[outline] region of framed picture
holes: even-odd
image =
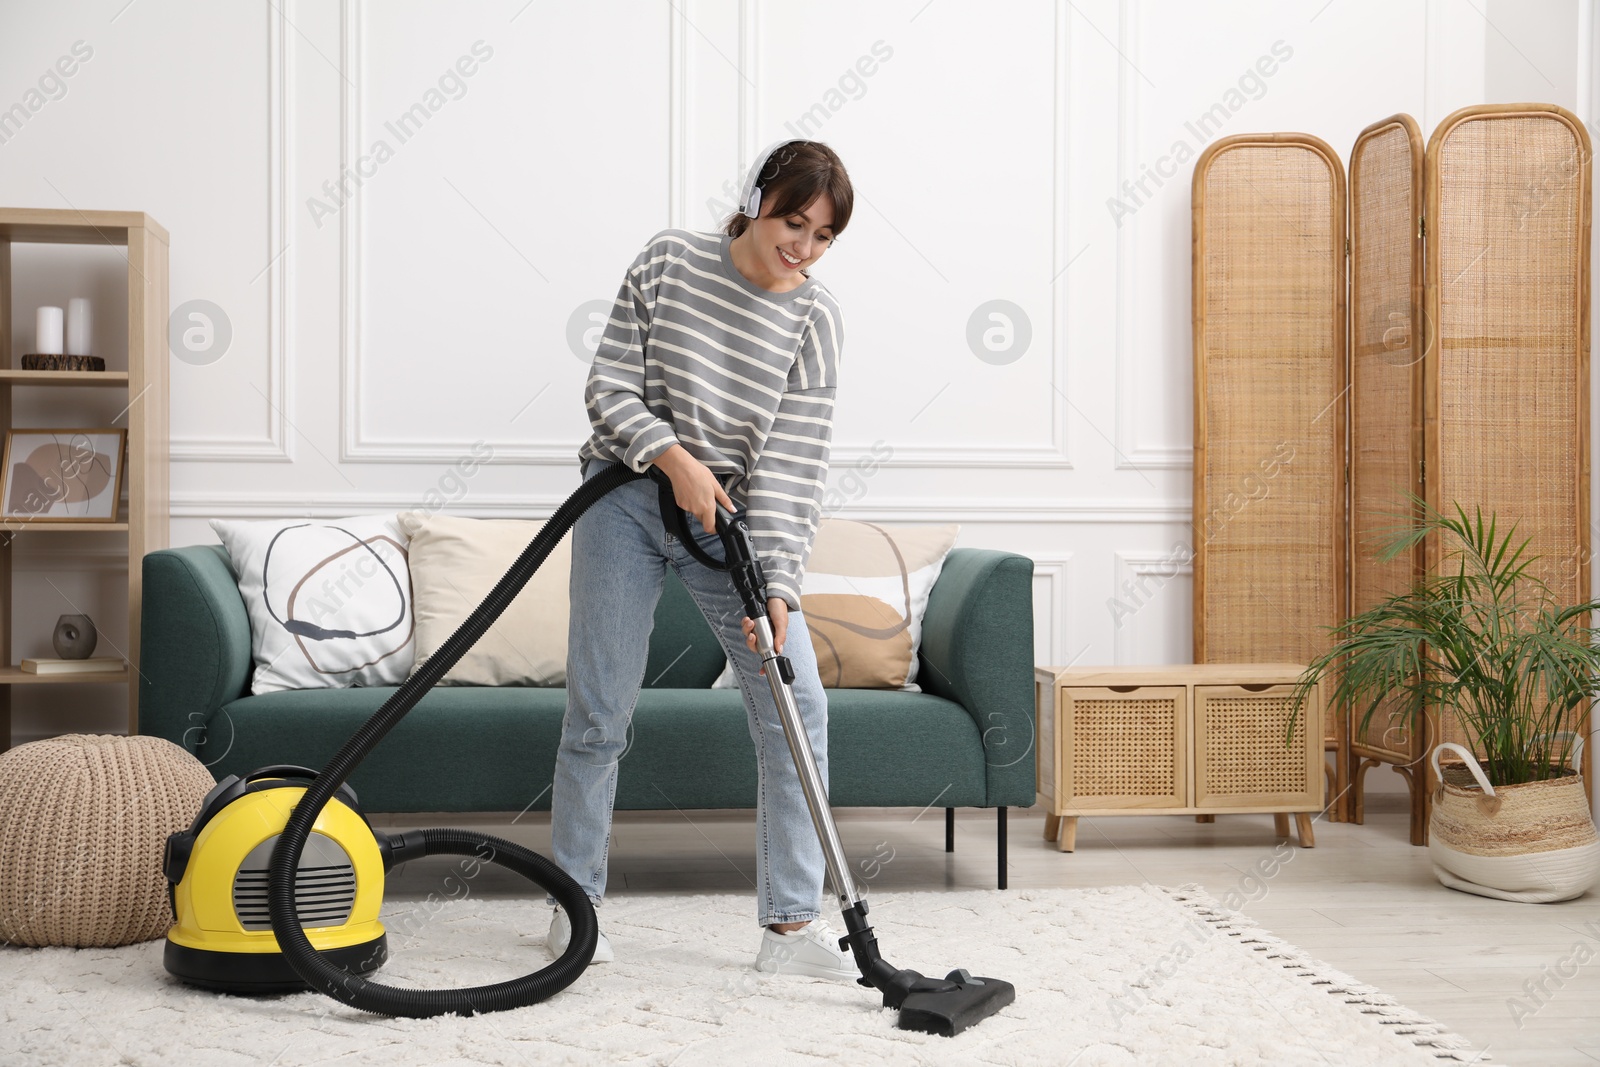
[[[3,467],[0,471],[0,520],[15,522],[116,522],[122,483],[127,430],[119,428],[92,428],[88,429],[11,429],[6,432]]]

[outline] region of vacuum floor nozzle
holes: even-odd
[[[898,1028],[951,1037],[995,1014],[1015,1001],[1015,987],[1010,983],[999,979],[973,976],[963,968],[950,972],[942,982],[923,979],[899,1000]]]

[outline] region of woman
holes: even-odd
[[[617,462],[643,473],[653,463],[669,475],[678,505],[693,516],[691,530],[705,552],[722,557],[714,509],[748,507],[751,531],[767,580],[775,649],[787,653],[797,674],[792,690],[826,783],[826,701],[799,598],[825,485],[843,327],[838,301],[809,271],[847,225],[854,199],[846,169],[829,146],[804,140],[776,144],[751,169],[760,196],[727,219],[722,233],[667,229],[654,236],[628,268],[583,393],[593,432],[578,452],[584,480]],[[852,980],[859,974],[819,910],[825,864],[758,654],[754,630],[726,573],[705,567],[662,524],[653,479],[626,482],[586,511],[573,528],[566,711],[552,790],[553,855],[598,906],[603,898],[617,767],[643,678],[654,612],[668,564],[679,574],[733,664],[745,699],[758,762],[756,914],[763,930],[756,968]],[[565,911],[555,910],[546,944],[563,952],[570,934]],[[594,961],[611,961],[614,952],[602,932]]]

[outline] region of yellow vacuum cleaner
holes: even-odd
[[[306,984],[286,961],[273,934],[267,897],[271,854],[291,813],[316,771],[286,764],[223,779],[207,794],[191,827],[168,838],[165,859],[170,898],[178,920],[167,936],[163,960],[168,971],[195,985],[238,993],[272,993],[306,989]],[[297,915],[313,948],[346,970],[365,975],[386,959],[386,935],[378,917],[382,900],[384,875],[396,850],[388,835],[374,830],[359,807],[354,792],[344,784],[318,817],[300,858],[295,887]]]
[[[897,1008],[899,1027],[951,1036],[1013,1002],[1012,984],[955,969],[939,980],[883,961],[844,854],[813,753],[790,687],[796,675],[790,661],[776,652],[766,606],[766,586],[744,511],[716,510],[724,557],[718,560],[701,549],[673,495],[669,477],[654,465],[642,473],[618,463],[585,482],[559,507],[481,604],[354,734],[320,772],[280,765],[225,779],[207,796],[192,826],[167,840],[166,871],[177,921],[166,940],[165,967],[183,981],[230,992],[255,993],[311,988],[364,1011],[390,1016],[419,1017],[504,1010],[536,1003],[571,985],[592,960],[599,934],[594,910],[583,888],[553,862],[512,842],[463,830],[435,829],[381,833],[370,827],[346,781],[361,761],[489,629],[584,511],[607,493],[646,474],[658,482],[662,519],[707,567],[728,571],[748,616],[755,621],[757,644],[848,933],[840,942],[851,949],[865,985],[880,990],[884,1006]],[[384,871],[410,858],[436,854],[470,855],[515,871],[544,889],[566,911],[571,923],[570,944],[557,960],[541,970],[500,984],[432,991],[388,986],[363,977],[384,963],[387,942],[378,917]]]

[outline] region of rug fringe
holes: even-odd
[[[1415,1045],[1433,1053],[1441,1062],[1471,1064],[1480,1067],[1490,1064],[1486,1051],[1474,1049],[1469,1041],[1434,1020],[1404,1006],[1391,995],[1375,987],[1359,981],[1264,930],[1255,920],[1225,908],[1196,882],[1174,888],[1161,886],[1154,887],[1220,932],[1236,938],[1311,984],[1326,987],[1325,991],[1373,1017],[1398,1037],[1407,1038]]]

